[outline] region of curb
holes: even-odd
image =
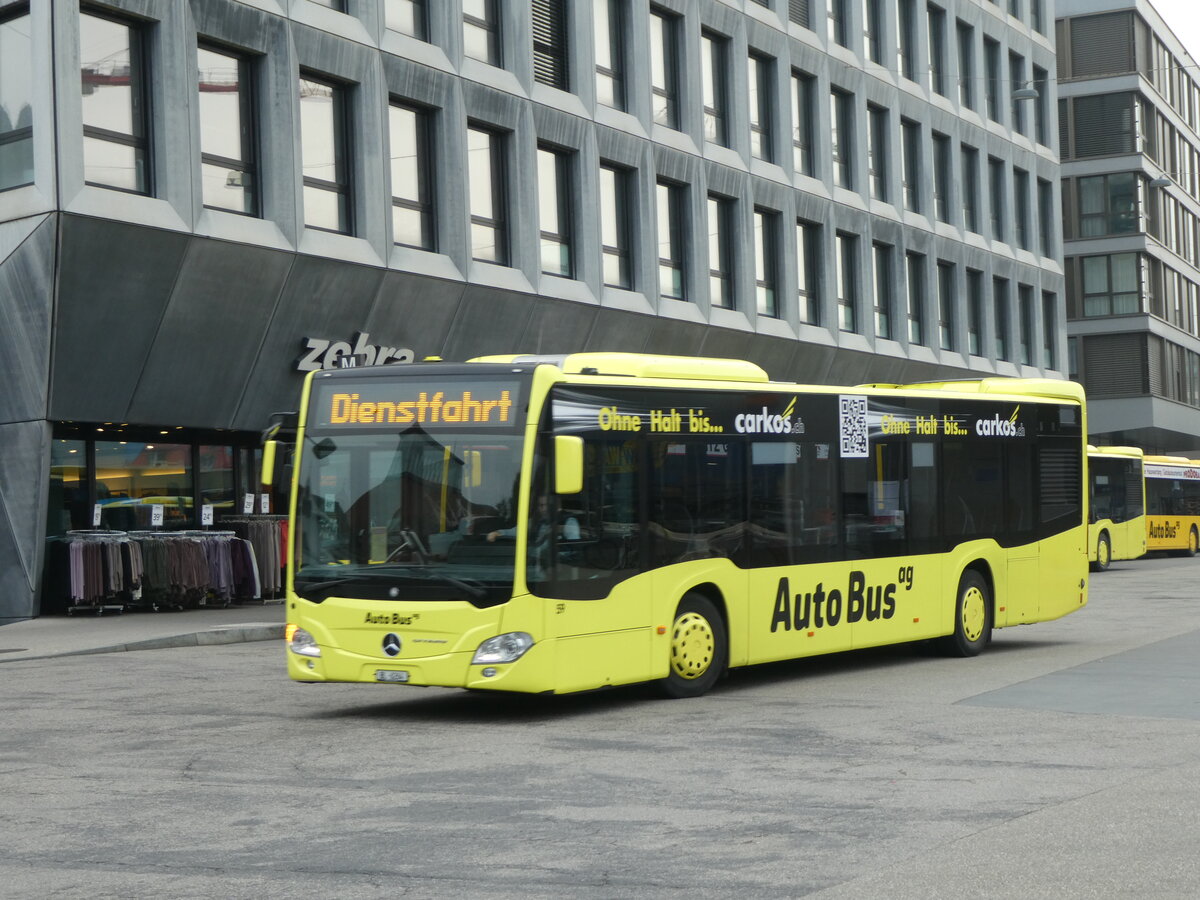
[[[211,630],[148,639],[103,647],[11,657],[0,657],[0,663],[7,662],[136,651],[217,645],[275,640],[283,640],[285,628],[284,624],[252,624],[227,626]]]

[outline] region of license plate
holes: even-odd
[[[380,682],[404,683],[409,681],[409,672],[396,670],[377,670],[375,673],[376,680]]]

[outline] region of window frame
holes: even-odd
[[[27,180],[6,183],[0,182],[0,193],[34,184],[36,163],[34,152],[34,130],[33,115],[35,86],[31,76],[29,83],[30,93],[27,108],[30,113],[30,121],[28,125],[18,126],[14,121],[10,130],[0,133],[0,148],[13,147],[26,144],[29,152],[25,155],[29,173]],[[25,3],[18,3],[0,11],[0,28],[23,18],[32,23],[32,17],[29,5]],[[34,48],[31,34],[27,44],[29,56],[27,60],[19,60],[18,66],[22,63],[31,68]]]
[[[539,246],[539,267],[542,274],[571,279],[575,278],[576,260],[573,220],[572,159],[576,154],[571,150],[547,143],[539,143],[536,149],[537,171]],[[544,206],[545,173],[543,166],[549,159],[553,168],[555,218],[558,223],[558,230],[546,229],[543,216]],[[559,266],[555,269],[546,268],[547,252],[551,245],[558,248]],[[565,251],[565,266],[562,260]]]
[[[393,211],[393,244],[433,252],[437,252],[436,205],[436,162],[434,150],[434,109],[396,97],[391,97],[388,109],[390,163],[395,164],[394,148],[391,143],[393,110],[402,110],[412,113],[415,126],[413,138],[417,156],[416,163],[418,186],[418,196],[414,198],[402,196],[396,193],[396,185],[394,176],[391,181],[391,204]],[[406,209],[417,213],[423,238],[419,244],[396,240],[395,213],[396,208]]]
[[[306,194],[309,189],[324,191],[338,196],[343,201],[339,205],[339,227],[335,229],[309,224],[306,211],[302,217],[305,228],[331,233],[337,233],[354,236],[356,208],[354,193],[355,187],[351,116],[350,84],[323,73],[301,67],[298,80],[301,91],[305,82],[331,89],[332,135],[335,155],[334,164],[335,177],[341,171],[345,180],[331,181],[307,175],[302,175],[302,183]],[[300,153],[302,165],[304,158],[304,135],[302,127]]]
[[[468,178],[468,192],[467,202],[470,228],[472,261],[482,262],[502,266],[511,266],[512,254],[508,204],[508,174],[507,141],[509,133],[483,122],[469,121],[467,126]],[[480,212],[470,187],[471,178],[470,145],[472,133],[488,136],[489,202],[493,213],[490,217]],[[474,236],[476,228],[488,228],[495,237],[493,244],[495,252],[492,258],[476,255]]]
[[[149,67],[150,57],[146,45],[148,41],[145,26],[132,18],[124,18],[104,8],[83,5],[80,9],[80,19],[89,17],[128,28],[129,38],[130,73],[138,73],[138,84],[130,87],[132,133],[127,133],[83,123],[85,184],[142,196],[156,196],[155,162],[151,134],[152,117]],[[135,151],[135,169],[140,151],[143,170],[140,179],[135,175],[141,186],[132,188],[87,179],[87,142],[88,138],[130,148]]]
[[[631,215],[631,185],[633,173],[629,168],[602,160],[599,166],[600,178],[600,231],[602,255],[601,278],[604,286],[627,290],[634,290],[634,279],[632,254],[633,238],[633,219]],[[619,243],[611,244],[606,240],[605,197],[604,172],[610,172],[612,176],[613,227]],[[619,275],[623,272],[623,280],[616,282],[608,280],[608,260],[615,260]]]

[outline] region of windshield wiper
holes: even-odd
[[[454,576],[442,572],[424,563],[418,564],[393,564],[387,568],[396,568],[408,571],[419,571],[430,578],[460,589],[475,599],[481,599],[487,594],[483,587],[462,580]]]
[[[358,572],[354,575],[327,580],[316,579],[297,572],[296,581],[304,583],[296,585],[299,589],[307,591],[323,590],[348,584],[375,581],[380,577],[390,572],[418,572],[431,580],[439,581],[462,591],[474,599],[483,599],[487,591],[482,587],[441,572],[426,564],[409,564],[398,563],[384,566],[378,565]]]

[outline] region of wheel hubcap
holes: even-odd
[[[962,625],[964,635],[968,641],[974,642],[980,639],[983,633],[986,619],[985,598],[979,588],[972,586],[964,594],[962,606]]]
[[[674,672],[682,678],[690,680],[698,678],[707,672],[712,663],[715,644],[714,634],[710,623],[702,616],[694,612],[688,612],[680,616],[675,622],[671,648],[671,665]]]

